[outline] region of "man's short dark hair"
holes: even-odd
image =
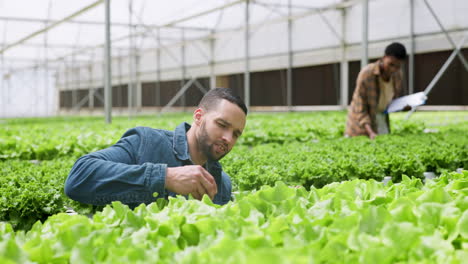
[[[387,46],[385,50],[385,55],[388,56],[392,56],[400,60],[405,60],[407,57],[407,53],[405,47],[401,43],[395,42]]]
[[[242,99],[238,96],[236,95],[232,89],[228,88],[216,88],[208,91],[201,100],[198,106],[198,107],[206,109],[208,111],[217,105],[220,101],[222,99],[226,100],[240,107],[247,116],[248,111],[246,106]]]

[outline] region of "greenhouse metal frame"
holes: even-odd
[[[11,42],[5,42],[5,36],[0,52],[2,79],[2,97],[7,98],[9,79],[11,75],[21,71],[32,70],[37,74],[45,74],[44,82],[48,82],[50,71],[56,71],[63,67],[64,79],[63,86],[78,87],[85,85],[89,87],[89,93],[79,101],[72,89],[72,107],[77,112],[86,102],[92,107],[95,103],[95,97],[104,103],[106,122],[110,123],[112,119],[112,96],[113,72],[117,74],[119,85],[127,83],[128,104],[128,115],[134,115],[136,109],[141,107],[141,74],[140,63],[146,49],[139,47],[138,41],[143,42],[149,39],[156,43],[156,59],[155,80],[157,86],[162,77],[161,56],[162,52],[180,66],[180,90],[159,111],[166,111],[194,84],[202,93],[216,86],[215,57],[215,42],[218,36],[227,32],[243,32],[243,87],[246,105],[251,106],[250,89],[250,76],[252,69],[251,38],[259,28],[277,23],[287,23],[286,80],[286,110],[298,110],[293,105],[292,100],[294,56],[293,43],[293,25],[295,20],[316,14],[326,26],[329,32],[339,41],[340,59],[340,92],[339,105],[332,109],[342,109],[347,106],[349,99],[348,71],[349,45],[345,37],[347,30],[346,26],[347,7],[361,8],[362,18],[362,31],[360,47],[361,66],[367,64],[369,59],[369,18],[369,2],[381,2],[387,0],[353,0],[333,1],[319,7],[310,6],[293,0],[281,1],[249,0],[227,1],[210,8],[179,17],[161,24],[146,24],[134,8],[134,1],[126,1],[128,8],[128,23],[111,22],[111,12],[114,1],[106,0],[94,1],[83,7],[60,19],[39,19],[16,17],[0,17],[0,22],[42,23],[42,27]],[[64,24],[105,26],[105,42],[97,45],[89,45],[50,43],[48,32]],[[426,89],[428,94],[457,55],[467,72],[468,64],[460,50],[465,46],[464,40],[459,42],[453,35],[467,35],[468,27],[448,31],[428,0],[419,1],[429,12],[453,50],[452,54]],[[198,41],[208,41],[209,52],[198,46],[198,51],[209,67],[209,88],[197,81],[197,74],[192,74],[186,62],[186,44]],[[232,7],[238,7],[244,14],[238,14],[243,20],[241,26],[217,30],[216,27],[202,27],[183,24],[201,17],[218,15],[218,21],[223,17],[223,11]],[[409,93],[414,92],[415,17],[415,0],[409,0],[410,18],[408,39],[409,47],[408,83]],[[97,61],[96,54],[103,55],[104,73],[101,77],[104,84],[104,96],[97,94],[93,86],[93,65]],[[10,51],[20,46],[43,49],[43,59],[6,57]],[[104,5],[105,15],[104,21],[80,20],[80,16]],[[268,10],[269,14],[276,14],[277,18],[252,21],[251,12],[252,6]],[[341,15],[341,24],[338,29],[324,14],[330,10],[339,11]],[[111,27],[119,27],[127,30],[128,34],[111,39]],[[173,29],[181,32],[178,38],[163,36],[162,29]],[[66,52],[56,56],[50,56],[49,48],[72,49],[72,52]],[[88,70],[89,80],[84,80],[78,76],[82,70]],[[127,64],[128,72],[127,81],[122,80],[123,65]],[[43,36],[42,45],[29,41]],[[180,46],[180,54],[174,55],[171,48]],[[20,62],[21,66],[6,65],[6,61],[13,62]],[[190,32],[197,32],[197,37],[186,37]],[[52,1],[48,1],[48,15],[52,7]],[[117,67],[113,67],[112,59],[117,59]],[[127,45],[115,44],[128,41]]]

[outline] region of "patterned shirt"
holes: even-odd
[[[348,118],[347,118],[345,134],[351,136],[367,135],[367,132],[365,128],[365,124],[369,124],[375,133],[377,130],[377,125],[376,116],[380,93],[380,89],[379,78],[381,74],[379,65],[381,61],[380,59],[374,63],[369,64],[360,71],[356,83],[356,88],[354,91],[351,103],[348,109]],[[392,82],[394,91],[393,99],[400,96],[402,88],[402,75],[401,71],[397,71],[391,76],[390,81]],[[386,114],[386,121],[390,129],[388,114]]]

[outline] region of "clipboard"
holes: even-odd
[[[419,92],[417,93],[411,94],[406,96],[400,97],[392,101],[391,102],[387,108],[386,113],[387,113],[395,112],[403,110],[408,104],[411,108],[425,104],[427,97],[424,92]]]

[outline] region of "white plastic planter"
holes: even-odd
[[[382,182],[384,186],[388,184],[389,180],[390,182],[392,178],[391,176],[385,176],[382,181]]]
[[[423,173],[425,180],[424,178],[424,183],[428,180],[434,180],[432,179],[437,178],[436,174],[433,172],[425,172]]]

